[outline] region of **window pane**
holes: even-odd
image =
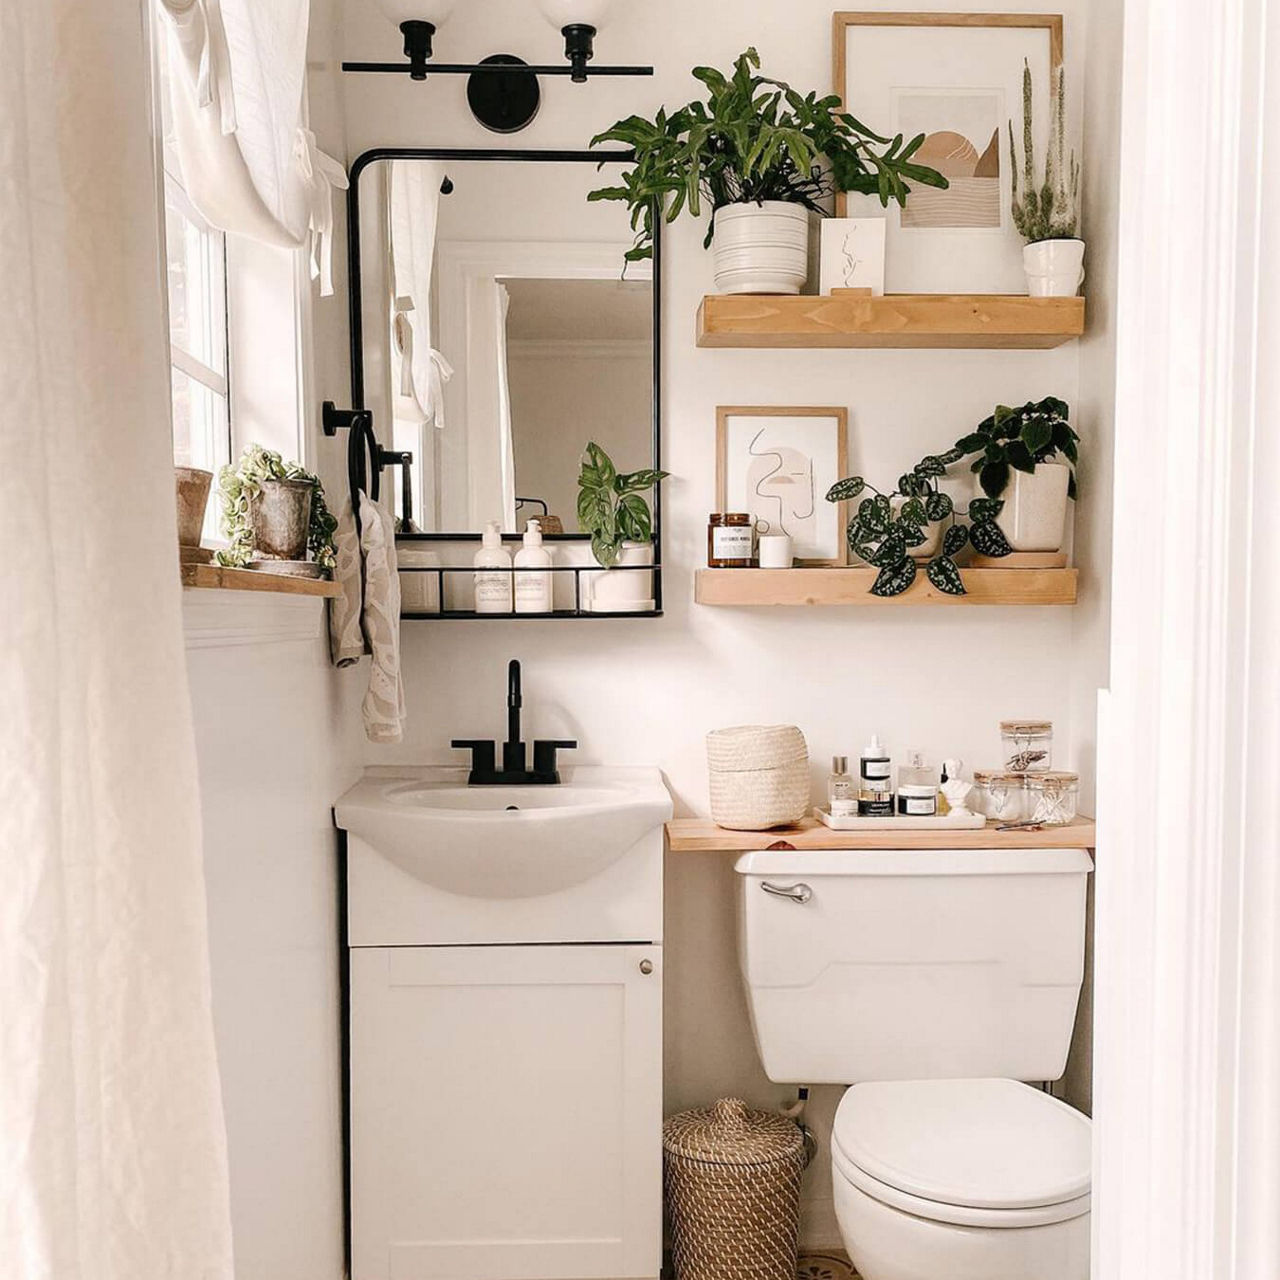
[[[199,468],[211,471],[215,476],[214,492],[207,508],[203,536],[205,540],[219,537],[216,480],[218,469],[230,462],[229,428],[226,398],[215,393],[177,368],[172,368],[172,398],[175,465]]]
[[[179,194],[166,183],[166,250],[171,342],[223,376],[226,372],[225,268],[222,233],[206,231],[184,213]]]

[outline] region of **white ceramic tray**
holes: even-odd
[[[828,828],[839,831],[894,830],[977,830],[986,827],[986,820],[982,815],[969,813],[963,815],[949,814],[942,816],[901,816],[871,817],[862,816],[834,817],[825,809],[816,806],[812,813]]]

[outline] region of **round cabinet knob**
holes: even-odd
[[[639,964],[639,969],[642,974],[646,976],[652,974],[654,967],[652,961],[648,959],[642,959]]]

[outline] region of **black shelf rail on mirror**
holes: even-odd
[[[406,608],[402,600],[401,620],[484,620],[617,619],[663,616],[661,565],[615,565],[606,570],[597,564],[505,567],[397,566],[400,574],[431,575],[435,577],[436,599],[441,607],[434,610],[423,608]],[[481,612],[474,609],[447,608],[446,577],[452,575],[503,574],[512,576],[512,590],[516,575],[533,573],[572,574],[574,579],[574,603],[572,608],[537,612]],[[650,573],[653,578],[653,608],[642,610],[597,610],[586,607],[583,599],[582,574],[601,575],[607,573]],[[417,541],[424,535],[409,535],[410,540]],[[553,603],[555,582],[553,577],[552,585]]]
[[[427,148],[381,147],[364,151],[350,163],[347,205],[349,340],[352,410],[334,412],[365,414],[360,430],[352,430],[347,459],[353,509],[358,516],[358,488],[366,484],[371,497],[377,498],[380,473],[389,454],[379,445],[365,395],[360,206],[360,176],[373,163],[400,159],[481,162],[626,164],[635,159],[631,149],[569,150],[535,150],[508,148]],[[661,470],[662,276],[662,216],[655,208],[652,239],[652,468]],[[506,617],[640,617],[661,615],[661,531],[662,497],[660,484],[652,489],[652,537],[654,564],[640,567],[654,572],[656,609],[642,613],[599,614],[589,611],[542,614],[478,614],[462,610],[441,614],[401,614],[405,617],[501,618]],[[476,531],[399,534],[396,542],[480,542],[482,534]],[[546,534],[543,542],[586,542],[588,534]],[[599,566],[586,565],[579,571],[600,572]],[[471,567],[443,572],[475,572]],[[551,572],[562,572],[565,568],[553,567]],[[404,572],[422,572],[407,567]],[[371,465],[365,467],[366,452]]]

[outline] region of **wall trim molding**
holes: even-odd
[[[321,637],[325,602],[322,598],[249,591],[188,589],[183,591],[183,618],[185,645],[188,650],[269,644],[313,642]]]

